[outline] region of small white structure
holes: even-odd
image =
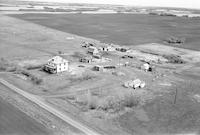
[[[59,56],[56,56],[54,57],[47,61],[49,62],[44,66],[44,70],[51,73],[57,73],[65,71],[68,71],[69,69],[69,61],[68,61],[63,58]]]
[[[116,50],[115,47],[111,46],[104,46],[100,49],[103,51],[115,51]]]
[[[140,79],[136,79],[132,81],[132,86],[134,89],[139,87],[141,83],[141,80]]]
[[[99,53],[98,49],[96,47],[90,46],[88,49],[88,53],[93,54],[91,55],[98,54]]]
[[[142,65],[141,68],[143,70],[146,72],[149,71],[150,67],[151,66],[147,63],[146,63]]]
[[[134,79],[136,80],[131,80],[127,81],[124,83],[124,87],[129,88],[130,87],[135,89],[139,87],[140,88],[144,88],[145,86],[145,82],[143,82],[139,79]]]
[[[75,38],[73,37],[66,37],[67,40],[73,40]]]
[[[141,82],[140,86],[138,87],[143,88],[144,88],[146,84],[144,83],[146,82]]]
[[[124,84],[124,87],[128,88],[131,87],[130,85],[132,81],[130,79],[128,82],[127,80]]]

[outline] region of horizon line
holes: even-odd
[[[136,7],[145,7],[149,8],[147,7],[152,8],[172,8],[183,9],[187,9],[200,10],[200,8],[185,7],[179,6],[181,7],[175,6],[165,6],[151,5],[147,6],[149,5],[140,5],[136,4],[138,5],[128,4],[118,4],[104,3],[100,3],[84,2],[69,2],[59,1],[55,1],[39,0],[17,0],[17,1],[32,2],[36,2],[51,3],[56,3],[71,4],[83,4],[98,5],[108,5],[117,6],[121,6]]]

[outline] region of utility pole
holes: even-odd
[[[174,104],[176,104],[177,97],[178,91],[177,86],[175,92]]]
[[[120,59],[120,55],[119,57],[119,69],[121,66],[121,64],[120,61],[121,63]]]

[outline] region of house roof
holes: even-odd
[[[54,57],[47,61],[55,64],[68,63],[66,62],[70,62],[65,59],[59,56],[54,56]]]
[[[99,50],[95,47],[91,46],[88,48],[88,51],[94,52],[92,51],[97,51]]]
[[[90,60],[93,58],[90,56],[84,56],[86,57],[81,57],[81,59],[85,59]]]

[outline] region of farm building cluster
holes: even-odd
[[[147,55],[142,55],[140,52],[130,48],[116,45],[105,44],[100,46],[95,44],[95,43],[94,43],[85,42],[81,43],[81,48],[83,48],[84,52],[84,54],[80,55],[77,62],[66,59],[61,55],[55,56],[49,60],[48,61],[46,65],[44,65],[43,69],[47,72],[54,74],[66,71],[66,72],[70,72],[75,69],[74,64],[78,62],[79,68],[87,66],[90,67],[91,71],[106,72],[110,72],[114,75],[119,76],[126,76],[125,72],[117,71],[122,66],[127,68],[132,66],[132,62],[137,59],[142,62],[139,63],[141,64],[137,64],[137,68],[144,72],[152,72],[156,69],[155,68],[152,63],[160,62],[164,62],[166,59],[160,57],[154,57],[154,55],[146,56]],[[140,88],[144,88],[146,84],[145,83],[145,82],[137,78],[134,79],[125,81],[122,85],[126,88],[133,88],[135,89],[139,87]],[[113,55],[115,57],[109,57],[109,55]]]

